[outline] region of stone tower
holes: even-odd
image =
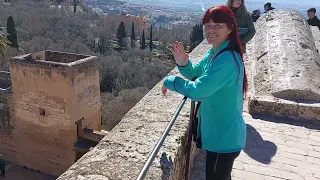
[[[16,142],[17,150],[17,163],[33,169],[57,176],[61,174],[75,162],[78,156],[75,150],[75,144],[78,142],[83,129],[101,130],[101,110],[100,97],[99,74],[99,63],[97,58],[98,57],[49,51],[42,51],[36,53],[13,57],[10,63],[10,71],[12,84],[14,116],[14,127],[17,134]]]

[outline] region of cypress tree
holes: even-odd
[[[10,43],[9,45],[12,47],[17,48],[18,50],[19,46],[17,36],[17,32],[16,30],[14,21],[12,16],[9,16],[7,19],[7,34],[8,32],[7,38]]]
[[[201,24],[196,24],[193,28],[193,29],[190,36],[190,47],[189,52],[190,52],[203,41],[203,29]]]
[[[141,42],[141,49],[145,49],[145,33],[143,28],[143,32]]]
[[[77,9],[77,0],[73,0],[74,13],[76,13]]]
[[[153,44],[152,33],[152,26],[151,24],[150,33],[150,37],[149,46],[151,52],[153,48]]]
[[[135,30],[134,23],[133,21],[132,26],[132,31],[131,36],[131,40],[136,40]]]
[[[126,37],[126,33],[125,26],[123,21],[121,21],[117,30],[117,38],[120,49],[123,49],[121,48],[125,47],[125,42],[124,42]]]
[[[135,33],[134,22],[132,22],[132,26],[131,37],[131,47],[134,48],[135,48],[136,37]]]

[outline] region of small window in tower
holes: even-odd
[[[39,112],[41,116],[45,116],[45,109],[41,108],[39,108]]]

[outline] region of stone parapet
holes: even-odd
[[[45,50],[47,51],[42,51],[18,56],[11,58],[10,63],[11,66],[17,65],[25,67],[30,67],[49,70],[50,71],[54,70],[59,71],[66,77],[72,78],[79,73],[88,71],[88,69],[99,69],[100,62],[98,58],[94,56],[83,55],[79,54],[61,52],[53,51]]]
[[[298,119],[315,120],[319,120],[320,122],[320,103],[303,103],[276,98],[271,96],[267,97],[268,96],[264,96],[262,97],[255,97],[254,99],[250,99],[249,102],[250,110],[249,108],[249,113],[255,113],[257,112],[266,114],[271,113],[275,115],[292,117],[293,118]]]
[[[292,10],[276,10],[266,13],[256,24],[256,34],[253,41],[254,47],[253,53],[248,55],[251,60],[255,62],[254,83],[254,93],[259,96],[270,95],[280,98],[290,100],[297,100],[320,101],[320,89],[319,85],[320,79],[320,69],[317,63],[320,63],[320,59],[319,55],[316,51],[315,43],[309,26],[302,15],[298,11]]]
[[[320,110],[319,102],[320,104],[320,57],[315,44],[315,38],[309,26],[302,15],[298,11],[292,10],[284,10],[278,9],[267,13],[260,18],[255,25],[257,30],[254,38],[249,45],[249,49],[247,52],[247,61],[251,64],[247,66],[249,74],[249,112],[266,112],[315,120],[319,120],[318,113]]]

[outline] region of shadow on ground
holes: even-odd
[[[247,141],[245,149],[243,151],[251,158],[261,163],[266,164],[270,164],[271,162],[272,157],[276,154],[277,150],[277,146],[272,142],[263,140],[263,139],[259,133],[255,128],[248,124],[247,125]]]
[[[320,130],[320,122],[316,120],[301,120],[290,117],[283,117],[279,118],[279,116],[276,116],[270,113],[271,114],[264,113],[266,114],[251,113],[252,117],[255,119],[262,119],[265,121],[277,123],[284,124],[292,125],[297,126],[304,127],[310,129],[316,130]]]

